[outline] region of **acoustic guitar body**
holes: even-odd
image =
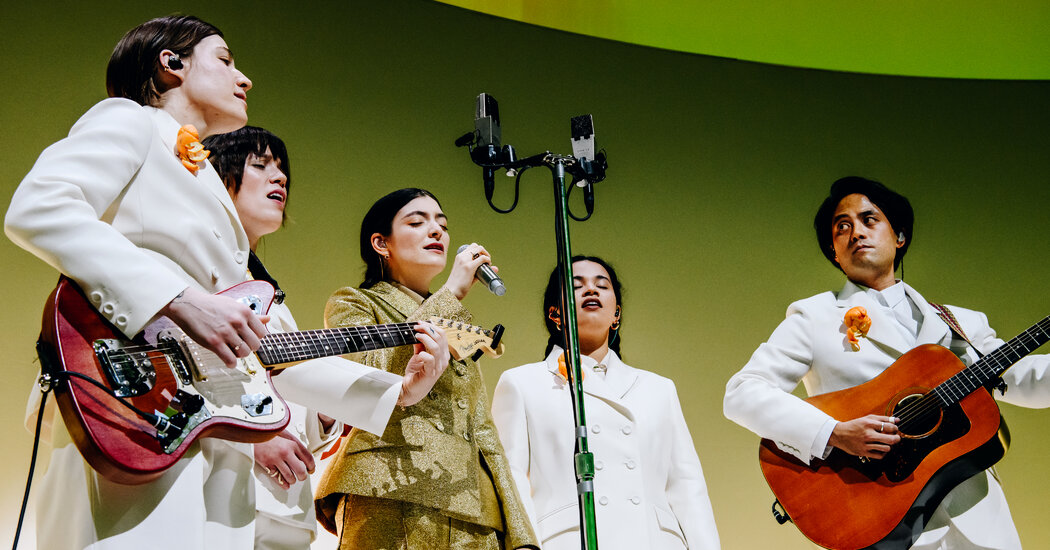
[[[881,460],[864,460],[835,448],[826,460],[815,460],[807,466],[766,438],[760,443],[759,458],[764,477],[790,518],[805,536],[822,547],[837,550],[878,549],[907,549],[918,537],[937,506],[955,486],[999,461],[1004,456],[1008,442],[1000,412],[989,391],[981,388],[944,407],[934,394],[926,394],[964,369],[963,363],[947,349],[937,345],[924,345],[909,351],[875,379],[855,387],[810,397],[807,401],[839,421],[875,414],[909,419],[899,424],[903,439]]]

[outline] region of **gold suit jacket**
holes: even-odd
[[[470,360],[453,361],[426,398],[415,405],[395,410],[382,437],[354,428],[321,478],[315,499],[320,523],[334,532],[334,503],[342,494],[350,494],[399,500],[432,507],[453,518],[502,530],[506,548],[539,547],[519,496],[490,413],[487,394],[478,363]],[[392,285],[383,281],[368,289],[347,287],[334,292],[325,309],[327,327],[352,326],[416,321],[435,316],[469,323],[472,317],[453,294],[443,288],[420,304]],[[354,354],[351,359],[401,375],[413,352],[412,347],[404,346]]]

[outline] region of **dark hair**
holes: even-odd
[[[842,199],[851,194],[860,194],[865,196],[883,212],[895,234],[903,233],[905,240],[903,245],[897,249],[894,261],[894,269],[898,268],[912,241],[914,220],[914,212],[907,198],[889,189],[879,182],[855,176],[840,178],[832,184],[829,195],[820,206],[814,219],[814,227],[821,252],[830,262],[841,270],[841,266],[835,260],[833,245],[832,225],[834,213]]]
[[[285,189],[290,198],[291,176],[290,162],[284,141],[269,131],[258,127],[246,126],[232,132],[210,136],[201,141],[205,148],[210,151],[209,161],[212,165],[227,188],[232,190],[234,194],[239,193],[242,183],[245,161],[250,155],[263,156],[268,149],[286,178]]]
[[[437,198],[427,190],[416,188],[403,188],[388,194],[376,201],[369,210],[362,221],[360,235],[360,255],[366,266],[364,281],[360,284],[360,288],[370,288],[384,279],[384,270],[381,256],[372,248],[371,239],[373,234],[378,233],[385,236],[389,236],[392,230],[392,223],[395,216],[406,204],[419,197],[429,197],[440,204]]]
[[[165,49],[170,50],[185,60],[189,58],[194,47],[203,39],[212,35],[224,36],[218,28],[193,16],[172,15],[148,21],[128,31],[116,45],[107,66],[106,83],[109,97],[121,97],[133,100],[141,105],[153,105],[167,89],[158,77],[161,69],[159,62],[160,53]]]
[[[552,272],[544,294],[543,309],[543,317],[549,337],[544,353],[544,357],[550,354],[554,346],[564,347],[564,338],[558,325],[551,320],[548,314],[551,307],[555,307],[561,310],[561,291],[559,271],[556,267]],[[622,287],[614,268],[603,259],[593,256],[576,255],[572,257],[571,264],[583,261],[593,262],[603,267],[608,273],[617,305],[622,307]],[[610,337],[609,348],[622,357],[619,334],[623,331],[623,321],[621,316],[620,326],[616,331],[610,331]],[[566,319],[563,314],[562,319]]]

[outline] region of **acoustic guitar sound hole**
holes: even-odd
[[[935,432],[943,420],[943,412],[939,405],[934,399],[926,398],[926,394],[920,393],[910,393],[899,399],[892,409],[892,415],[900,419],[898,426],[901,437],[907,439],[917,439],[926,437]]]

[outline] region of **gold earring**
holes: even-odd
[[[610,328],[611,331],[615,331],[619,329],[620,323],[621,310],[620,306],[617,306],[616,311],[614,324]]]
[[[550,306],[548,314],[548,318],[557,326],[559,331],[561,328],[561,323],[560,312],[558,308],[554,306]]]

